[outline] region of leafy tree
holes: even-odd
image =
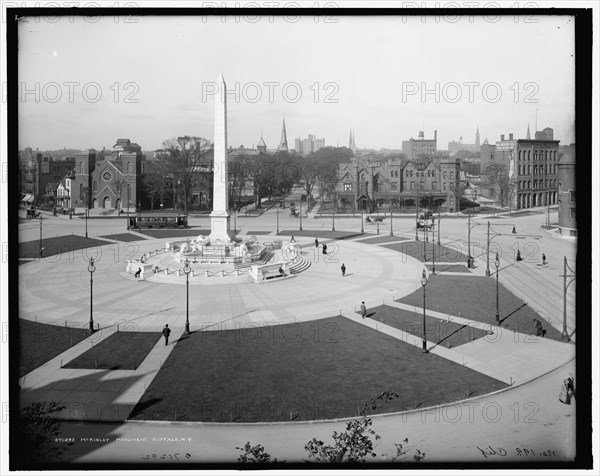
[[[19,454],[24,457],[19,461],[24,467],[34,468],[43,463],[54,461],[67,451],[69,446],[74,444],[70,442],[65,444],[58,445],[54,443],[55,438],[61,435],[62,422],[51,417],[51,414],[60,412],[66,408],[66,407],[55,402],[38,402],[25,407],[19,419],[18,431],[19,435]]]
[[[334,431],[332,437],[335,443],[328,445],[322,441],[314,438],[305,445],[305,449],[314,461],[322,463],[364,463],[368,457],[376,457],[374,442],[382,438],[372,428],[372,419],[367,417],[367,411],[376,409],[379,404],[388,402],[400,396],[394,392],[386,391],[369,401],[360,413],[361,417],[347,422],[345,431],[339,433]],[[396,444],[397,453],[395,459],[405,455],[402,444]],[[413,458],[416,462],[422,460],[426,455],[417,449]],[[403,443],[408,443],[408,439],[404,439]]]
[[[481,178],[480,187],[486,188],[490,190],[492,195],[497,197],[497,200],[501,206],[507,206],[514,196],[516,189],[514,182],[510,180],[507,166],[505,164],[491,163],[482,171]]]
[[[282,463],[286,461],[279,461],[275,458],[272,458],[270,454],[266,452],[263,446],[259,444],[255,446],[251,446],[250,442],[246,442],[245,447],[236,447],[236,449],[245,451],[238,457],[238,462],[243,463],[258,463],[262,464],[271,463]]]

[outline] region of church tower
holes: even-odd
[[[477,127],[475,141],[475,145],[477,149],[478,151],[479,149],[481,144],[480,143],[480,135],[479,130],[477,125]]]
[[[349,149],[351,149],[353,153],[356,153],[356,148],[353,130],[351,128],[350,130],[349,145]]]
[[[289,152],[288,151],[288,147],[286,130],[285,119],[285,115],[283,118],[282,131],[281,136],[280,143],[277,149],[279,151]]]
[[[262,133],[261,132],[261,136],[257,146],[258,153],[261,155],[266,154],[267,152],[267,147],[262,135]]]

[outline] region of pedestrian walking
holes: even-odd
[[[544,265],[548,264],[546,262],[546,256],[543,252],[542,255],[542,262],[543,260],[542,264]]]
[[[346,268],[344,262],[341,267],[342,276],[345,277]]]
[[[518,262],[522,261],[522,256],[521,258],[520,250],[517,251],[516,261]]]
[[[322,249],[322,254],[326,255],[327,253],[327,245],[325,244],[323,244]]]
[[[361,313],[363,320],[366,316],[367,312],[366,306],[364,300],[361,305]]]
[[[169,337],[171,333],[171,331],[167,324],[165,324],[164,329],[163,327],[162,333],[165,339],[165,346],[169,345],[168,344]]]
[[[292,234],[290,242],[296,242],[296,241],[293,234]]]
[[[140,277],[141,271],[142,271],[141,268],[137,268],[139,269],[135,272],[134,277],[136,278]]]
[[[319,246],[319,242],[317,238],[315,238],[315,248],[318,248]]]

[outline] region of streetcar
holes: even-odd
[[[146,215],[142,214],[140,215],[130,216],[129,221],[129,228],[158,228],[156,229],[167,228],[171,229],[180,228],[187,228],[188,224],[188,219],[187,215],[163,214],[152,214]]]

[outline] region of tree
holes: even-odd
[[[172,138],[163,142],[163,151],[162,158],[165,163],[167,171],[173,175],[174,181],[174,185],[177,183],[184,194],[184,208],[186,215],[189,210],[190,193],[192,188],[192,180],[194,175],[198,173],[202,166],[206,167],[211,160],[210,156],[211,146],[209,141],[201,137],[183,136],[185,137]]]
[[[73,443],[55,444],[55,438],[61,435],[62,422],[50,416],[51,414],[60,412],[67,407],[54,402],[38,402],[25,407],[19,418],[18,433],[20,463],[26,468],[35,469],[48,462],[56,461]]]
[[[507,166],[505,164],[491,163],[482,172],[480,186],[489,189],[492,195],[497,197],[497,200],[501,207],[507,206],[513,199],[516,188],[513,180],[510,179]]]
[[[252,446],[249,441],[245,443],[244,447],[236,447],[236,449],[245,451],[238,457],[238,462],[243,463],[257,463],[261,464],[272,463],[283,463],[286,461],[279,461],[275,458],[272,458],[270,454],[265,451],[264,446],[260,445]]]

